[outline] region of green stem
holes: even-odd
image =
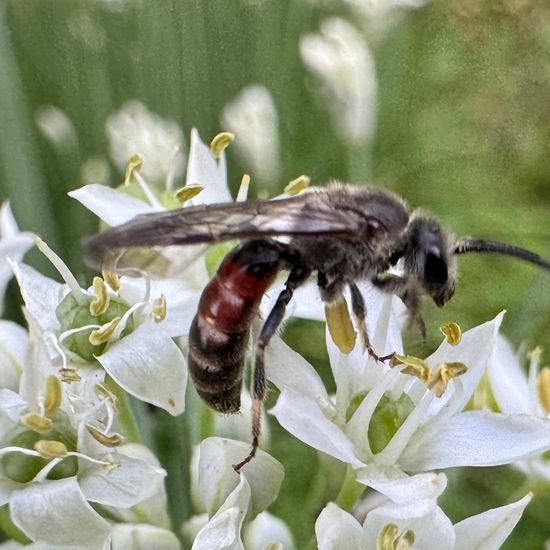
[[[106,387],[116,396],[118,413],[117,417],[125,438],[125,442],[130,443],[137,443],[142,444],[143,442],[139,427],[133,412],[129,395],[110,377],[106,377],[105,382]]]
[[[336,504],[345,511],[350,511],[358,499],[365,490],[365,486],[357,482],[355,471],[348,465],[343,484],[336,499]]]

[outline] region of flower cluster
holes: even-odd
[[[148,446],[133,403],[145,402],[175,416],[186,414],[187,378],[186,338],[203,288],[219,257],[201,247],[142,251],[118,257],[117,273],[107,264],[89,288],[82,288],[59,256],[37,237],[19,232],[7,205],[0,212],[1,293],[13,272],[21,290],[28,329],[7,321],[0,322],[0,433],[1,503],[10,507],[0,520],[5,531],[19,543],[33,542],[35,548],[178,548],[183,539],[194,549],[294,548],[293,537],[285,522],[266,511],[276,499],[283,482],[285,465],[262,450],[237,475],[232,466],[248,454],[248,417],[212,422],[207,435],[182,467],[190,472],[189,492],[195,515],[177,516],[183,524],[175,526],[168,513],[164,469]],[[349,354],[342,353],[326,330],[326,344],[336,391],[331,395],[314,367],[276,336],[266,351],[267,377],[279,391],[275,406],[269,412],[285,430],[326,457],[318,466],[326,476],[341,477],[339,494],[323,508],[314,526],[319,549],[468,548],[498,548],[518,522],[532,495],[453,524],[437,502],[448,484],[443,468],[512,464],[531,476],[550,479],[548,462],[543,453],[550,449],[550,429],[547,369],[538,373],[539,351],[532,352],[529,379],[524,379],[519,363],[499,332],[503,314],[462,334],[456,323],[445,326],[442,344],[426,359],[404,355],[401,333],[408,316],[402,301],[365,283],[359,285],[367,303],[367,327],[374,349],[381,354],[397,352],[391,364],[380,363],[365,353],[359,340]],[[187,165],[186,184],[176,192],[171,189],[174,170],[162,164],[167,185],[150,184],[141,169],[145,160],[136,154],[127,163],[124,186],[117,190],[93,183],[69,194],[110,226],[123,223],[137,215],[204,203],[230,201],[224,151],[233,135],[220,133],[208,148],[193,129]],[[323,305],[312,282],[300,288],[287,314],[324,321]],[[53,264],[64,281],[63,285],[46,277],[21,261],[24,253],[33,243]],[[152,117],[134,103],[120,115],[135,131],[140,119]],[[473,409],[483,384],[490,386],[491,399]],[[262,315],[268,311],[281,286],[276,284],[264,301]],[[308,182],[304,177],[285,190],[295,194]],[[237,200],[246,199],[248,178],[244,178]],[[179,132],[171,126],[167,140],[181,141]],[[156,132],[163,132],[161,121],[153,119]],[[151,278],[147,273],[162,274],[164,278]],[[245,391],[242,402],[251,402]]]

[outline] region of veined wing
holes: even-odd
[[[141,215],[122,225],[113,227],[87,240],[85,244],[89,258],[99,261],[107,252],[134,247],[162,247],[174,245],[185,245],[216,242],[233,239],[241,239],[272,236],[355,235],[364,228],[366,218],[356,211],[348,209],[334,208],[327,199],[326,193],[310,193],[280,200],[203,205],[150,214]]]

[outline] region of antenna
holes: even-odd
[[[550,271],[550,261],[543,259],[537,254],[526,249],[503,243],[481,239],[469,238],[461,239],[455,246],[454,251],[455,254],[461,254],[473,252],[486,252],[506,255],[521,259],[536,265]]]

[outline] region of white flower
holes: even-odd
[[[39,246],[54,263],[68,284],[62,285],[41,275],[29,266],[12,264],[27,308],[51,343],[61,367],[79,369],[83,363],[93,368],[99,364],[118,384],[135,397],[163,408],[175,416],[184,410],[187,379],[187,362],[182,352],[172,339],[174,324],[156,323],[152,317],[153,300],[144,293],[136,303],[127,303],[106,287],[104,282],[99,283],[108,297],[107,309],[99,316],[92,315],[89,310],[91,302],[96,299],[96,291],[93,287],[89,290],[81,289],[71,273],[58,256],[43,243]],[[101,342],[89,343],[94,330],[98,332],[105,331],[104,335],[98,336]],[[99,362],[90,365],[95,359]]]
[[[357,480],[388,495],[388,482],[416,473],[457,466],[484,466],[506,464],[550,448],[550,421],[537,419],[527,415],[507,415],[484,412],[462,412],[482,376],[492,352],[503,314],[491,321],[466,332],[457,346],[444,342],[425,362],[433,370],[445,363],[463,362],[468,368],[467,373],[453,379],[441,397],[436,398],[435,392],[418,379],[400,373],[399,369],[371,368],[372,361],[359,353],[342,355],[327,336],[327,345],[337,389],[335,401],[328,395],[318,375],[313,368],[280,341],[275,340],[267,353],[268,376],[282,392],[274,408],[270,411],[284,428],[309,445],[346,463],[357,470]],[[373,346],[380,353],[387,353],[388,336],[392,335],[395,343],[396,321],[391,312],[392,298],[386,297],[386,305],[378,311],[378,321],[373,332]],[[375,309],[367,303],[370,320]],[[392,432],[384,431],[387,425],[396,425]]]
[[[9,202],[4,202],[0,208],[0,315],[4,309],[4,295],[9,281],[12,277],[13,273],[7,260],[10,259],[17,262],[21,261],[26,252],[33,246],[36,236],[29,232],[20,232],[10,206]]]
[[[0,435],[3,477],[0,481],[0,506],[9,503],[12,522],[32,540],[42,541],[52,545],[77,545],[82,548],[100,548],[109,533],[109,525],[87,502],[94,502],[105,506],[128,508],[141,504],[163,491],[164,470],[148,461],[126,454],[124,446],[116,448],[106,446],[112,430],[113,406],[109,400],[96,395],[95,402],[83,407],[78,384],[62,384],[56,376],[57,369],[50,363],[46,339],[38,324],[28,314],[29,328],[29,342],[19,394],[6,389],[0,390]],[[159,517],[158,512],[151,515],[150,522]],[[99,381],[91,377],[90,382]]]
[[[278,122],[276,108],[271,95],[265,87],[258,85],[252,85],[242,90],[234,100],[225,106],[221,123],[236,135],[235,145],[237,152],[242,156],[250,170],[253,179],[257,179],[266,185],[270,185],[278,178],[280,161],[279,156]]]
[[[144,160],[143,172],[145,177],[157,184],[163,181],[169,176],[170,172],[174,172],[176,176],[182,173],[183,157],[182,151],[184,143],[182,132],[176,123],[165,119],[153,113],[141,102],[134,100],[125,103],[119,111],[107,118],[106,131],[109,144],[111,157],[120,170],[124,170],[129,158],[138,153]]]
[[[259,450],[255,459],[242,468],[240,475],[234,472],[232,465],[240,461],[249,452],[249,445],[245,443],[221,438],[208,438],[201,443],[197,471],[192,471],[192,475],[204,508],[210,518],[200,529],[194,538],[193,550],[225,549],[230,550],[244,549],[241,537],[241,528],[245,520],[250,521],[271,504],[276,498],[284,476],[282,465],[265,452]],[[289,537],[289,533],[275,520],[264,516],[257,525],[271,525],[271,536]],[[250,525],[246,534],[252,541],[258,541],[262,535],[256,532],[258,527]],[[191,522],[187,522],[183,531],[189,535],[195,530]],[[199,525],[205,521],[202,517],[197,518]]]
[[[35,115],[36,124],[45,137],[51,141],[55,146],[61,149],[66,149],[77,146],[77,135],[72,121],[64,111],[52,105],[48,105],[40,108]]]
[[[547,367],[540,370],[541,349],[537,348],[531,352],[530,357],[528,375],[522,367],[521,355],[514,352],[509,342],[502,335],[498,340],[490,362],[488,372],[491,390],[499,409],[506,414],[523,415],[534,418],[543,419],[550,419],[550,371]],[[550,461],[544,454],[534,455],[525,460],[517,461],[514,466],[533,479],[541,478],[550,481]]]
[[[27,332],[23,327],[13,322],[4,320],[0,320],[0,388],[8,389],[16,391],[19,385],[19,380],[23,369],[27,346],[28,339]]]
[[[341,550],[345,549],[366,550],[377,548],[410,548],[410,550],[470,550],[474,549],[497,550],[502,545],[518,522],[532,496],[528,495],[519,501],[472,516],[454,525],[434,501],[432,506],[428,508],[415,509],[414,505],[402,506],[391,504],[377,508],[369,512],[362,526],[352,515],[342,510],[336,504],[329,503],[320,514],[315,527],[319,550]]]
[[[373,59],[361,33],[352,25],[343,19],[331,18],[321,22],[321,33],[306,35],[300,39],[300,52],[305,65],[319,81],[332,117],[333,125],[343,138],[353,144],[372,138],[376,123],[376,94],[377,86]]]

